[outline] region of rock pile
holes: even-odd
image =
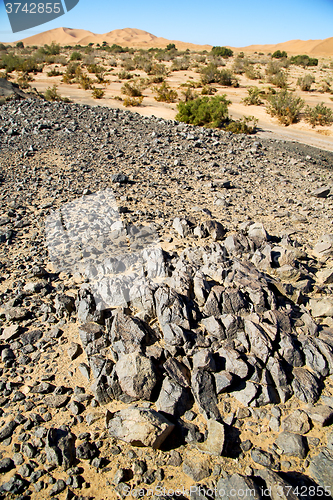
[[[333,490],[333,366],[332,277],[333,237],[328,228],[332,205],[330,191],[314,179],[326,163],[329,153],[297,150],[295,146],[241,137],[101,108],[27,101],[1,105],[1,171],[0,292],[0,498],[19,499],[124,498],[130,489],[133,497],[152,491],[154,498],[184,498],[207,499],[243,498],[245,490],[258,499],[330,497]],[[283,184],[279,175],[270,198],[293,196],[287,171],[303,172],[295,187],[326,209],[309,222],[309,233],[284,230],[280,218],[263,222],[252,199],[255,180],[275,162],[281,166]],[[231,209],[242,201],[249,203],[249,212],[235,221]],[[300,206],[290,202],[291,218],[299,215]],[[167,180],[179,192],[170,200]],[[115,205],[111,215],[109,203],[113,192]],[[147,229],[139,225],[146,222],[154,223]],[[263,183],[262,196],[269,196]]]

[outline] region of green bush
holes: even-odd
[[[79,78],[79,82],[78,82],[81,89],[87,90],[91,89],[92,81],[88,76],[89,75],[85,75],[81,74]]]
[[[171,88],[166,82],[163,82],[161,86],[159,87],[154,87],[154,91],[158,94],[154,97],[156,101],[162,102],[166,102],[170,103],[175,101],[176,98],[177,100],[178,95],[176,91],[172,89]]]
[[[134,78],[132,77],[134,76],[126,71],[120,71],[118,74],[119,79],[123,80],[128,79]]]
[[[276,58],[278,59],[283,58],[287,58],[287,54],[286,51],[282,51],[278,50],[276,51],[272,54],[272,58]]]
[[[331,109],[326,106],[321,101],[321,103],[312,108],[309,106],[307,106],[304,112],[305,120],[314,127],[317,125],[325,126],[323,125],[331,125],[333,122],[333,113]]]
[[[42,71],[42,66],[39,66],[33,58],[29,57],[25,59],[16,55],[10,54],[3,54],[0,59],[0,69],[5,69],[9,74],[13,71],[34,72],[34,73]]]
[[[104,96],[105,92],[102,88],[100,88],[92,87],[93,92],[92,93],[92,97],[96,99],[100,99]]]
[[[175,59],[174,60],[171,67],[171,71],[177,71],[186,70],[188,69],[190,65],[190,61],[189,57],[185,57]]]
[[[57,89],[57,85],[53,85],[53,87],[48,87],[44,94],[44,98],[48,101],[59,101],[70,102],[70,100],[66,98],[62,98],[60,94],[58,94]]]
[[[73,61],[78,61],[82,60],[82,54],[79,52],[75,51],[71,53],[70,60]]]
[[[256,126],[258,122],[258,119],[253,116],[243,116],[241,119],[237,120],[232,120],[225,126],[225,130],[229,131],[235,134],[243,133],[244,134],[252,134],[256,132]]]
[[[249,95],[242,99],[242,102],[246,105],[255,105],[259,106],[259,105],[263,104],[263,102],[260,97],[262,96],[264,92],[257,87],[255,86],[254,86],[247,89]]]
[[[0,51],[7,51],[7,50],[6,46],[2,43],[0,43]]]
[[[279,71],[279,72],[273,75],[270,75],[268,79],[268,82],[282,89],[284,89],[288,86],[286,73]]]
[[[297,86],[299,86],[300,87],[302,91],[310,91],[311,87],[311,85],[315,82],[315,78],[311,74],[307,74],[303,77],[298,78],[297,82]]]
[[[268,102],[267,111],[271,116],[275,116],[278,118],[279,122],[287,126],[297,121],[299,117],[299,113],[304,106],[304,101],[299,97],[294,96],[292,92],[288,92],[287,90],[282,90],[274,94],[270,94],[267,98]]]
[[[17,48],[22,49],[24,48],[24,45],[22,41],[18,42],[17,41],[16,46]]]
[[[213,63],[211,63],[205,67],[201,71],[201,79],[203,86],[212,83],[219,83],[226,86],[236,86],[238,83],[231,70],[227,69],[218,70],[217,66]]]
[[[304,67],[309,66],[318,66],[318,59],[314,58],[310,58],[309,56],[305,55],[298,55],[296,56],[292,56],[290,59],[291,64],[299,65]]]
[[[123,103],[125,107],[130,107],[139,106],[142,104],[143,100],[143,96],[133,97],[129,97],[129,96],[124,99]]]
[[[142,96],[142,92],[139,86],[135,83],[132,84],[132,85],[128,82],[126,82],[121,88],[121,92],[126,95],[132,97],[138,97]]]
[[[45,43],[44,47],[39,49],[39,51],[40,51],[47,55],[56,55],[60,54],[60,44],[56,44],[53,40],[52,43],[50,45],[46,44]]]
[[[223,46],[214,46],[211,51],[212,55],[216,56],[220,56],[225,58],[232,57],[233,55],[233,51]]]
[[[202,89],[201,94],[204,95],[212,95],[216,93],[217,91],[217,89],[208,85],[205,85]]]
[[[168,51],[173,50],[177,50],[175,44],[170,43],[170,44],[167,45],[166,50]]]
[[[47,76],[49,77],[53,77],[62,75],[64,73],[60,72],[59,71],[59,70],[55,68],[51,69],[48,73],[47,71]]]
[[[228,120],[228,106],[232,102],[226,99],[226,93],[225,95],[212,97],[211,98],[207,97],[198,98],[187,102],[181,102],[177,105],[178,111],[176,116],[176,120],[190,124],[211,127],[222,127]]]

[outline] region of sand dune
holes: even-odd
[[[115,44],[132,47],[143,48],[157,47],[162,48],[166,47],[170,43],[174,43],[180,50],[211,50],[212,45],[200,45],[162,38],[143,30],[129,28],[113,30],[104,34],[96,34],[86,30],[66,28],[57,28],[23,39],[24,45],[41,45],[48,44],[54,41],[63,45],[75,45],[77,44],[86,45],[90,43],[101,44],[105,41],[110,45]],[[242,51],[247,52],[255,52],[253,51],[268,53],[279,49],[287,51],[288,54],[306,54],[316,56],[333,56],[333,37],[322,40],[292,40],[278,44],[252,45],[244,47],[230,47],[236,52]]]

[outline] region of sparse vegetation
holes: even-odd
[[[159,87],[154,87],[154,91],[156,92],[157,96],[154,97],[156,101],[162,102],[166,102],[170,103],[175,101],[177,99],[178,95],[176,91],[172,89],[171,88],[166,82],[163,82],[161,86]]]
[[[302,91],[310,91],[311,87],[311,85],[315,82],[315,78],[311,74],[307,74],[303,77],[298,78],[297,82],[297,86],[299,86],[300,87]]]
[[[124,100],[123,103],[125,107],[132,107],[139,106],[142,104],[143,100],[143,95],[136,97],[131,97],[127,96]]]
[[[229,131],[235,134],[243,133],[244,134],[252,134],[256,132],[256,128],[258,121],[258,119],[253,116],[243,116],[241,119],[237,120],[230,120],[230,122],[225,126],[225,130]]]
[[[304,116],[306,121],[314,127],[317,125],[323,126],[326,125],[331,125],[333,122],[333,111],[322,102],[314,107],[307,106],[304,112]]]
[[[53,87],[48,87],[44,94],[44,96],[45,100],[50,101],[56,101],[71,102],[70,99],[62,97],[58,92],[57,89],[57,85],[53,85]]]
[[[128,82],[126,82],[121,88],[121,92],[126,95],[132,97],[140,97],[142,96],[142,92],[140,87],[137,83],[133,83],[132,85]]]
[[[261,99],[261,98],[264,93],[264,92],[259,89],[258,87],[254,86],[247,89],[248,94],[249,95],[242,99],[242,102],[246,105],[255,105],[259,106],[260,105],[264,103]]]
[[[105,91],[101,88],[92,87],[92,97],[96,99],[102,99],[105,94]]]
[[[300,97],[294,96],[293,93],[286,90],[282,90],[274,94],[272,92],[267,98],[268,102],[267,111],[270,115],[278,118],[279,122],[286,126],[298,121],[300,112],[304,106],[304,101]]]

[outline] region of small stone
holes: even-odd
[[[305,458],[307,453],[307,448],[305,439],[301,435],[283,431],[279,435],[275,441],[275,443],[282,451],[285,455],[289,456],[293,456],[301,458]]]
[[[206,460],[199,457],[195,457],[190,459],[186,459],[183,464],[183,472],[188,476],[195,482],[200,481],[210,475],[209,462]]]

